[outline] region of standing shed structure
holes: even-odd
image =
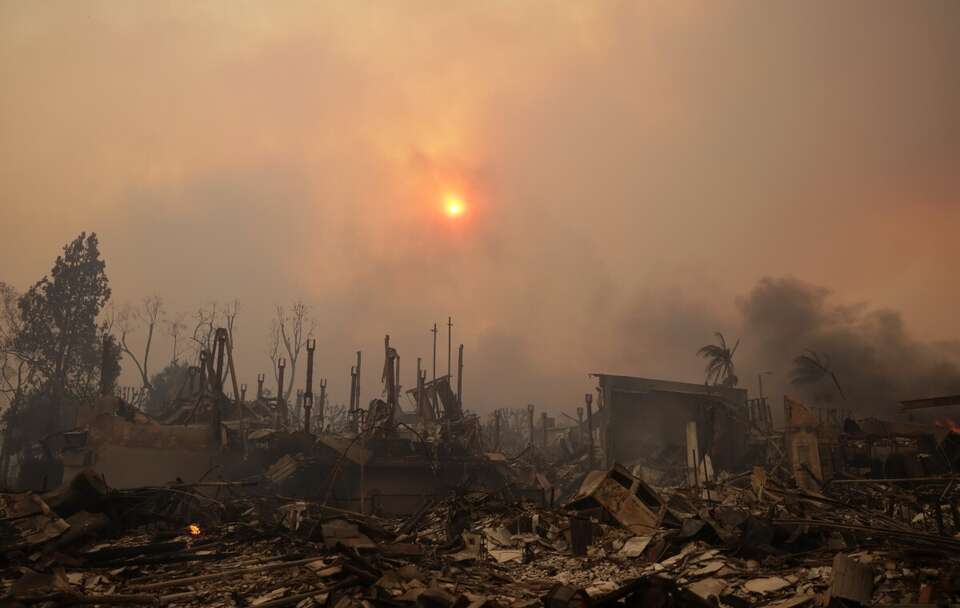
[[[689,463],[689,455],[695,450],[699,460],[708,455],[713,466],[727,470],[734,470],[742,466],[748,450],[747,391],[743,389],[625,376],[596,373],[600,406],[595,427],[606,468],[617,462],[628,465],[658,460],[662,462],[669,461],[682,468]]]

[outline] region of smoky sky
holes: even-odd
[[[833,307],[866,302],[850,323],[867,343],[896,336],[919,352],[958,339],[956,261],[960,252],[960,110],[960,5],[950,0],[818,2],[325,2],[0,2],[0,278],[23,290],[46,272],[62,245],[82,230],[98,232],[118,304],[161,293],[171,316],[213,301],[239,300],[238,373],[249,385],[266,366],[267,333],[274,305],[304,299],[318,319],[318,375],[328,377],[333,400],[344,400],[353,351],[365,352],[364,398],[377,394],[384,333],[401,352],[405,385],[412,385],[416,356],[431,365],[431,324],[454,316],[454,345],[465,343],[465,402],[476,410],[534,402],[567,410],[580,404],[593,370],[701,381],[703,363],[691,354],[718,330],[744,339],[743,378],[769,366],[780,373],[798,345],[745,308],[766,285],[761,277],[790,277],[833,290],[816,314],[831,317]],[[450,191],[465,198],[468,212],[456,222],[442,216],[442,198]],[[838,328],[800,333],[825,348]],[[942,387],[934,366],[910,369]],[[920,387],[900,381],[880,385],[885,393]],[[441,330],[439,368],[446,369],[446,334]],[[159,341],[154,362],[168,357],[169,344]],[[820,301],[814,286],[793,298]],[[896,364],[876,354],[869,362],[885,369]]]

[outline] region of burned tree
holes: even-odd
[[[808,349],[793,359],[794,365],[791,376],[791,383],[795,385],[811,385],[819,383],[826,379],[830,380],[840,396],[842,400],[847,400],[836,373],[831,366],[830,358],[825,354]]]
[[[317,321],[311,317],[307,305],[298,300],[293,303],[288,310],[281,306],[277,306],[276,313],[271,329],[271,340],[269,353],[276,380],[280,380],[277,370],[278,359],[282,359],[285,352],[289,370],[289,377],[285,383],[284,394],[280,398],[287,400],[292,392],[296,379],[298,359],[308,340],[315,332],[317,327]]]
[[[722,333],[715,332],[719,343],[706,345],[697,350],[697,355],[707,360],[705,383],[714,386],[735,387],[738,382],[734,366],[733,357],[741,341],[736,342],[732,348],[728,346]]]
[[[120,335],[120,348],[135,365],[141,378],[142,387],[147,394],[151,389],[149,369],[149,358],[155,330],[158,324],[162,322],[163,310],[163,300],[158,294],[143,299],[139,307],[135,308],[128,306],[117,315],[117,323]],[[132,350],[127,337],[137,330],[140,323],[146,325],[146,336],[144,344],[142,357],[138,357]]]

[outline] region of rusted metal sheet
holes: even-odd
[[[570,508],[583,509],[592,507],[594,502],[606,509],[617,521],[627,529],[638,534],[644,534],[658,528],[665,510],[665,505],[656,491],[619,464],[615,464],[609,471],[591,471],[585,478],[578,493],[570,503]]]

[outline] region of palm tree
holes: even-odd
[[[794,368],[791,375],[791,384],[798,385],[813,384],[819,382],[828,376],[844,401],[846,398],[836,374],[831,368],[829,358],[824,354],[808,349],[801,354],[794,358]]]
[[[716,332],[719,344],[711,344],[703,346],[697,351],[697,355],[708,360],[705,371],[707,384],[735,387],[738,383],[738,379],[734,372],[733,356],[740,343],[739,338],[733,348],[729,348],[722,333]]]

